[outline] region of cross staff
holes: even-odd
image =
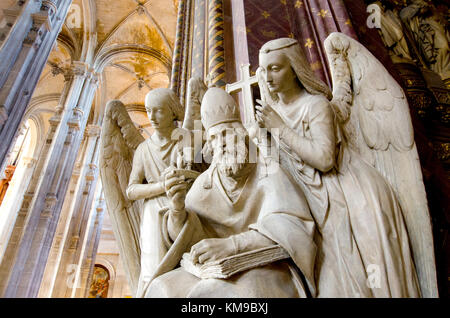
[[[243,123],[245,127],[249,127],[256,122],[255,115],[252,90],[251,86],[257,83],[258,81],[256,76],[250,76],[250,64],[241,64],[240,69],[240,80],[236,82],[231,84],[227,84],[225,89],[229,93],[235,92],[240,90],[242,91],[244,106],[243,108],[244,112],[244,118]]]

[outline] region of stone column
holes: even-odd
[[[13,153],[14,148],[17,142],[17,139],[22,135],[23,135],[26,130],[26,127],[24,122],[22,122],[14,136],[8,151],[5,157],[4,163],[0,165],[0,179],[2,179],[6,177],[5,173],[6,167],[10,164],[11,160],[11,156]]]
[[[223,0],[210,0],[208,10],[208,46],[209,84],[213,86],[224,88],[226,84],[224,79],[225,77],[225,58],[224,35],[224,23]]]
[[[206,14],[206,0],[195,0],[193,33],[192,48],[191,77],[198,77],[204,80],[205,70],[205,38],[206,20],[205,22]]]
[[[0,231],[0,264],[2,260],[5,253],[6,248],[10,239],[18,213],[19,208],[23,198],[26,188],[29,183],[34,169],[37,161],[35,158],[30,157],[22,158],[22,166],[18,169],[25,169],[22,173],[22,178],[18,187],[14,188],[19,190],[15,193],[14,192],[11,202],[6,206],[2,205],[0,209],[0,219],[3,227]]]
[[[69,187],[65,197],[64,202],[53,242],[47,263],[44,275],[39,292],[38,297],[52,297],[54,289],[56,277],[61,261],[66,239],[71,221],[72,215],[74,210],[73,207],[75,202],[74,198],[78,188],[79,188],[79,181],[82,168],[85,159],[90,138],[86,130],[85,132],[83,144],[80,148],[75,166],[73,170]],[[68,268],[69,274],[71,269],[72,268]]]
[[[61,209],[79,148],[98,80],[96,75],[84,62],[74,62],[74,80],[63,111],[57,113],[52,120],[60,123],[53,126],[54,134],[43,167],[41,176],[36,183],[31,184],[36,188],[28,198],[24,198],[24,213],[28,215],[28,222],[23,230],[23,234],[17,248],[17,252],[11,268],[8,282],[3,297],[36,297],[42,278]]]
[[[185,9],[185,4],[186,0],[179,0],[178,4],[177,25],[175,44],[173,53],[173,57],[171,79],[170,87],[178,96],[179,94],[180,67],[181,63],[182,53],[183,35],[184,31]]]
[[[105,208],[105,204],[101,187],[99,187],[100,192],[95,209],[93,209],[92,217],[93,221],[91,224],[89,231],[88,242],[83,259],[81,265],[81,272],[79,276],[79,287],[76,292],[75,297],[83,297],[87,298],[89,291],[93,273],[101,232]]]
[[[24,113],[53,46],[67,14],[71,1],[45,0],[35,0],[31,1],[20,1],[8,11],[7,26],[8,30],[0,31],[1,46],[0,51],[0,141],[0,166],[4,161],[18,127],[22,121]]]
[[[182,58],[180,68],[180,73],[179,94],[180,100],[183,106],[185,104],[186,90],[187,83],[190,77],[191,50],[192,36],[192,25],[191,21],[193,20],[192,13],[192,0],[186,2],[186,9],[184,23],[184,29],[183,40],[182,49],[183,47]]]
[[[68,224],[68,231],[64,238],[63,244],[64,244],[61,260],[58,266],[55,284],[53,290],[52,297],[71,297],[73,290],[77,285],[73,286],[67,286],[67,276],[69,267],[78,268],[82,260],[81,258],[86,244],[88,244],[88,222],[90,219],[91,208],[98,177],[98,170],[95,164],[98,158],[100,126],[90,125],[86,130],[87,140],[83,163],[75,192],[71,201],[70,213],[71,217],[67,220]]]
[[[7,246],[0,268],[0,295],[3,295],[17,251],[18,245],[23,235],[23,232],[27,223],[29,214],[28,212],[35,192],[38,186],[38,182],[44,170],[44,166],[47,160],[55,135],[57,129],[61,120],[61,115],[66,104],[73,104],[73,95],[79,94],[82,83],[80,77],[73,78],[73,70],[68,70],[65,74],[65,84],[54,116],[49,120],[50,126],[46,136],[46,140],[39,154],[32,177],[25,193],[18,213],[15,222],[14,227]]]

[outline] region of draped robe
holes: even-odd
[[[185,204],[188,215],[182,230],[174,242],[171,242],[167,231],[167,209],[160,211],[165,215],[162,236],[167,245],[168,251],[155,274],[149,287],[146,291],[146,297],[307,297],[306,287],[313,296],[315,291],[314,269],[316,248],[313,238],[315,226],[305,199],[291,178],[280,169],[276,171],[268,171],[266,165],[258,163],[248,176],[239,196],[234,202],[228,197],[221,182],[217,168],[213,165],[196,179],[186,197]],[[189,251],[192,245],[205,238],[226,238],[232,235],[246,235],[255,234],[247,236],[253,238],[264,235],[287,250],[291,258],[236,274],[228,279],[199,279],[178,266],[183,253]],[[302,274],[307,286],[303,283]]]
[[[145,199],[144,202],[140,225],[141,268],[137,291],[136,293],[137,297],[143,297],[142,293],[167,250],[163,242],[158,234],[162,223],[162,215],[158,212],[168,204],[168,200],[165,193],[154,197]],[[129,185],[127,189],[127,193],[140,190],[139,187],[144,187],[148,184],[159,182],[161,176],[165,169],[175,162],[178,149],[178,141],[172,140],[163,145],[159,145],[150,138],[139,144],[134,155],[132,170],[129,181]]]
[[[416,297],[420,295],[417,277],[410,248],[408,235],[401,209],[394,192],[382,175],[343,144],[329,102],[324,96],[305,93],[292,104],[287,106],[273,105],[274,110],[279,114],[289,129],[288,135],[283,138],[300,138],[298,146],[301,151],[301,156],[281,142],[280,158],[282,167],[290,173],[304,192],[317,225],[318,233],[316,240],[318,247],[318,256],[316,261],[317,297]],[[324,162],[332,159],[333,169],[323,172],[316,168],[328,166]],[[307,157],[310,163],[305,162]]]

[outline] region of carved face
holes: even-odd
[[[225,123],[217,125],[208,130],[208,141],[213,150],[214,160],[221,174],[230,177],[239,176],[239,174],[248,162],[248,150],[245,137],[245,130],[241,123],[235,122]]]
[[[164,103],[153,103],[149,102],[146,106],[148,117],[152,126],[155,130],[164,129],[173,126],[173,122],[175,118],[175,116],[170,108]]]
[[[267,84],[268,88],[271,93],[281,93],[285,91],[290,90],[295,84],[297,86],[296,75],[291,66],[288,59],[282,52],[278,51],[271,51],[267,53],[261,53],[259,56],[259,61],[262,72],[263,77]]]

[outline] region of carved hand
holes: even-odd
[[[274,128],[281,128],[286,125],[279,115],[270,105],[263,101],[259,99],[256,101],[262,105],[255,105],[256,111],[256,118],[259,125],[266,128],[270,131]]]
[[[176,211],[184,210],[184,204],[187,186],[184,175],[178,176],[174,170],[165,174],[164,185],[165,190],[167,195],[171,202],[171,208]]]
[[[204,263],[209,262],[227,257],[235,254],[235,247],[234,243],[231,238],[214,238],[212,239],[204,239],[192,247],[190,252],[192,256],[194,263]]]

